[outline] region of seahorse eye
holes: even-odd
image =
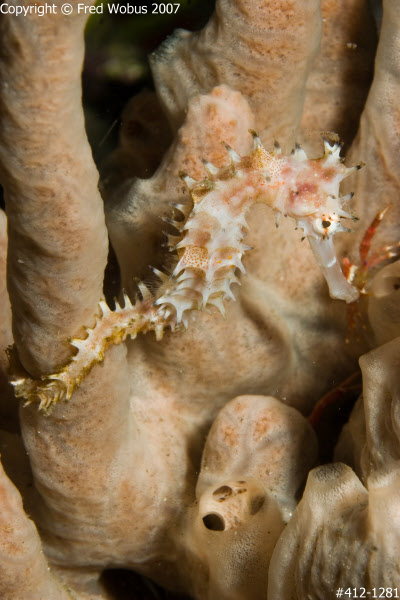
[[[325,228],[327,228],[331,225],[331,221],[325,220],[322,221],[322,226]]]

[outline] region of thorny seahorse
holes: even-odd
[[[292,217],[308,239],[315,257],[328,284],[331,297],[351,302],[358,298],[358,290],[345,279],[335,254],[332,238],[336,232],[351,231],[341,225],[341,218],[353,218],[343,207],[352,196],[340,196],[339,187],[342,180],[363,166],[347,168],[340,157],[340,146],[336,142],[332,145],[324,139],[324,155],[318,159],[308,159],[306,154],[297,144],[290,156],[283,156],[277,142],[272,153],[266,151],[257,135],[253,131],[254,149],[248,156],[242,157],[225,144],[230,160],[225,167],[219,168],[203,160],[208,175],[203,181],[196,181],[185,174],[181,174],[190,192],[191,203],[173,205],[185,216],[183,221],[169,220],[180,235],[170,236],[169,247],[177,252],[178,260],[171,275],[152,269],[161,282],[154,296],[144,284],[139,284],[140,296],[133,305],[125,293],[123,308],[117,303],[114,311],[102,300],[99,304],[101,314],[97,316],[95,326],[87,331],[86,339],[73,339],[69,342],[78,350],[69,363],[58,372],[43,376],[41,380],[33,380],[25,373],[20,376],[15,375],[12,382],[17,397],[22,397],[28,402],[39,401],[39,408],[48,411],[57,401],[70,399],[74,390],[94,365],[101,362],[108,347],[112,344],[119,344],[129,336],[134,339],[139,332],[154,331],[157,339],[161,339],[167,326],[173,331],[182,326],[186,327],[190,311],[215,307],[224,314],[224,299],[234,298],[231,285],[238,282],[237,270],[244,272],[242,256],[250,248],[243,243],[247,227],[245,215],[254,203],[264,203],[274,210],[276,218],[281,214]]]

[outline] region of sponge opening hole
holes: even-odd
[[[225,524],[224,520],[221,515],[220,515],[216,513],[210,513],[206,515],[205,515],[202,520],[206,528],[212,531],[224,531],[225,529]]]

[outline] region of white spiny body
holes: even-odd
[[[331,297],[352,302],[358,298],[358,291],[344,277],[336,258],[332,240],[334,234],[339,231],[350,231],[341,225],[340,218],[352,218],[343,208],[343,203],[352,197],[341,197],[339,191],[340,181],[361,167],[346,168],[340,158],[340,147],[324,140],[325,154],[319,159],[309,160],[303,150],[297,146],[289,157],[283,156],[277,144],[273,153],[266,152],[257,136],[253,132],[254,150],[250,155],[242,158],[233,150],[226,146],[231,162],[221,170],[203,160],[209,177],[199,183],[186,175],[182,175],[190,191],[192,206],[174,205],[186,218],[182,221],[166,220],[179,231],[180,236],[172,236],[171,250],[178,252],[178,261],[171,275],[152,269],[162,283],[153,297],[144,285],[140,284],[142,299],[133,306],[126,296],[123,309],[118,304],[112,312],[104,302],[100,303],[101,313],[93,329],[88,329],[85,340],[75,339],[70,343],[79,350],[68,364],[57,373],[45,376],[38,382],[24,375],[13,378],[16,395],[25,398],[28,402],[39,401],[40,407],[46,409],[59,400],[67,400],[94,364],[101,362],[108,347],[123,342],[128,335],[133,338],[140,332],[154,331],[160,340],[167,325],[173,330],[182,323],[186,326],[190,311],[216,307],[224,314],[224,299],[234,298],[231,285],[239,282],[236,275],[238,270],[243,272],[242,255],[250,248],[242,242],[247,225],[245,218],[250,207],[258,201],[272,207],[277,217],[282,214],[293,218],[309,240],[316,259],[327,281]]]
[[[232,283],[237,283],[236,270],[244,271],[241,259],[245,251],[249,249],[242,241],[245,234],[247,210],[256,202],[265,203],[275,211],[277,216],[281,214],[294,218],[297,225],[309,239],[312,249],[329,285],[331,296],[351,302],[357,299],[359,293],[343,276],[333,248],[332,237],[338,231],[350,231],[342,226],[340,218],[352,218],[343,208],[343,203],[352,197],[341,197],[339,191],[340,181],[360,167],[346,168],[340,160],[340,147],[324,141],[325,153],[321,159],[308,160],[304,151],[297,146],[294,152],[288,157],[282,156],[278,145],[273,153],[268,153],[262,146],[258,137],[254,135],[254,150],[250,156],[242,158],[233,150],[227,146],[231,164],[220,169],[204,161],[209,177],[199,183],[187,176],[183,176],[191,193],[193,208],[183,225],[178,222],[170,221],[182,234],[178,242],[173,244],[171,249],[179,251],[179,260],[165,289],[156,301],[161,314],[169,317],[173,314],[178,324],[182,320],[185,324],[188,311],[214,305],[223,312],[223,301],[228,297],[234,298],[231,288]]]
[[[214,306],[224,313],[223,299],[229,297],[235,300],[230,285],[239,282],[236,275],[237,269],[244,272],[241,260],[244,253],[248,248],[242,241],[245,234],[246,223],[245,215],[252,202],[254,189],[250,187],[242,189],[242,174],[236,173],[224,182],[218,181],[212,182],[208,181],[195,185],[197,192],[203,193],[205,187],[211,187],[200,203],[195,200],[192,211],[182,229],[182,239],[171,249],[179,251],[180,257],[165,291],[156,301],[161,314],[168,314],[174,309],[178,323],[182,320],[186,323],[187,311]],[[221,198],[228,184],[230,195],[229,200],[221,204]],[[196,193],[194,189],[191,197],[196,198]]]

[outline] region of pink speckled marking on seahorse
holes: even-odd
[[[255,133],[251,131],[254,141],[254,148],[251,154],[242,158],[231,148],[226,146],[230,159],[230,163],[221,169],[203,160],[208,176],[203,181],[195,181],[185,174],[181,174],[190,191],[191,204],[173,206],[185,216],[183,221],[167,220],[179,231],[179,236],[171,236],[170,249],[178,253],[178,261],[171,275],[152,269],[162,283],[153,297],[142,283],[140,289],[142,298],[133,305],[126,296],[123,309],[118,303],[112,312],[103,300],[100,304],[101,312],[93,329],[88,329],[85,340],[75,339],[70,343],[79,350],[69,363],[57,373],[45,376],[39,381],[32,380],[24,374],[14,378],[15,394],[28,402],[40,401],[40,408],[47,409],[60,399],[68,400],[75,389],[94,364],[101,362],[108,347],[122,342],[129,336],[134,339],[139,332],[155,331],[158,340],[167,326],[174,330],[182,323],[186,326],[190,311],[216,307],[224,314],[224,299],[234,298],[231,285],[239,282],[236,275],[238,269],[243,272],[242,255],[250,248],[243,243],[247,224],[245,218],[247,212],[254,203],[265,203],[273,209],[277,218],[281,214],[292,217],[308,239],[316,259],[327,281],[331,297],[354,302],[360,293],[344,277],[335,253],[332,239],[335,233],[349,230],[341,225],[341,218],[353,218],[344,209],[344,203],[353,196],[341,197],[339,189],[341,181],[362,166],[347,168],[340,159],[340,146],[324,140],[325,153],[320,159],[309,159],[298,145],[290,156],[283,156],[277,143],[272,154],[267,152]]]

